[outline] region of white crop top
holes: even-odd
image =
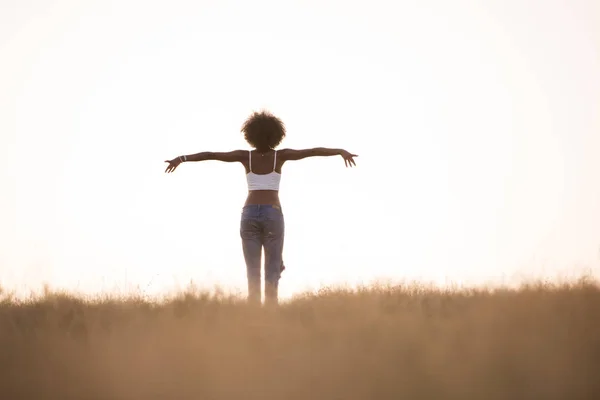
[[[256,174],[252,172],[251,159],[251,151],[249,151],[249,166],[250,172],[246,175],[248,187],[248,191],[261,190],[271,190],[278,191],[281,178],[281,174],[275,171],[276,163],[276,159],[277,151],[275,151],[274,160],[273,171],[267,174]]]

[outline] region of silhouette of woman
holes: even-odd
[[[282,256],[285,230],[283,213],[278,194],[282,167],[285,162],[300,160],[308,157],[341,155],[344,160],[346,167],[356,165],[353,158],[358,156],[342,149],[316,148],[299,150],[289,149],[275,150],[287,133],[281,120],[269,112],[264,111],[253,113],[244,123],[241,130],[245,139],[254,150],[236,150],[229,152],[204,152],[188,155],[183,155],[166,161],[169,165],[164,172],[171,173],[183,162],[214,160],[226,162],[241,162],[245,168],[248,187],[248,195],[242,210],[240,225],[240,234],[242,241],[242,247],[247,269],[248,291],[248,303],[261,304],[261,254],[264,247],[265,261],[265,305],[278,304],[278,283],[284,267]]]

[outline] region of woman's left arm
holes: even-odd
[[[193,161],[195,162],[213,160],[225,162],[242,162],[246,157],[248,152],[243,150],[236,150],[228,152],[203,152],[187,155],[179,156],[171,160],[165,160],[170,165],[166,168],[165,172],[169,173],[174,171],[180,163]]]

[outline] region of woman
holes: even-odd
[[[284,269],[282,255],[284,240],[284,218],[278,194],[282,166],[285,162],[300,160],[308,157],[342,155],[346,166],[356,166],[353,157],[358,156],[341,149],[317,148],[298,150],[289,149],[275,150],[287,133],[281,120],[267,111],[253,113],[244,123],[241,130],[244,134],[245,139],[254,151],[237,150],[229,152],[203,152],[190,155],[183,155],[170,160],[165,172],[171,173],[183,162],[214,160],[226,162],[240,162],[246,168],[246,176],[249,192],[241,214],[240,233],[247,270],[248,288],[248,302],[253,303],[261,303],[261,252],[264,247],[265,259],[265,304],[278,304],[278,284],[281,273]]]

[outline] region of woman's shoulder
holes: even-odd
[[[292,153],[297,150],[288,148],[285,148],[281,149],[277,149],[277,153],[278,157],[284,157]]]

